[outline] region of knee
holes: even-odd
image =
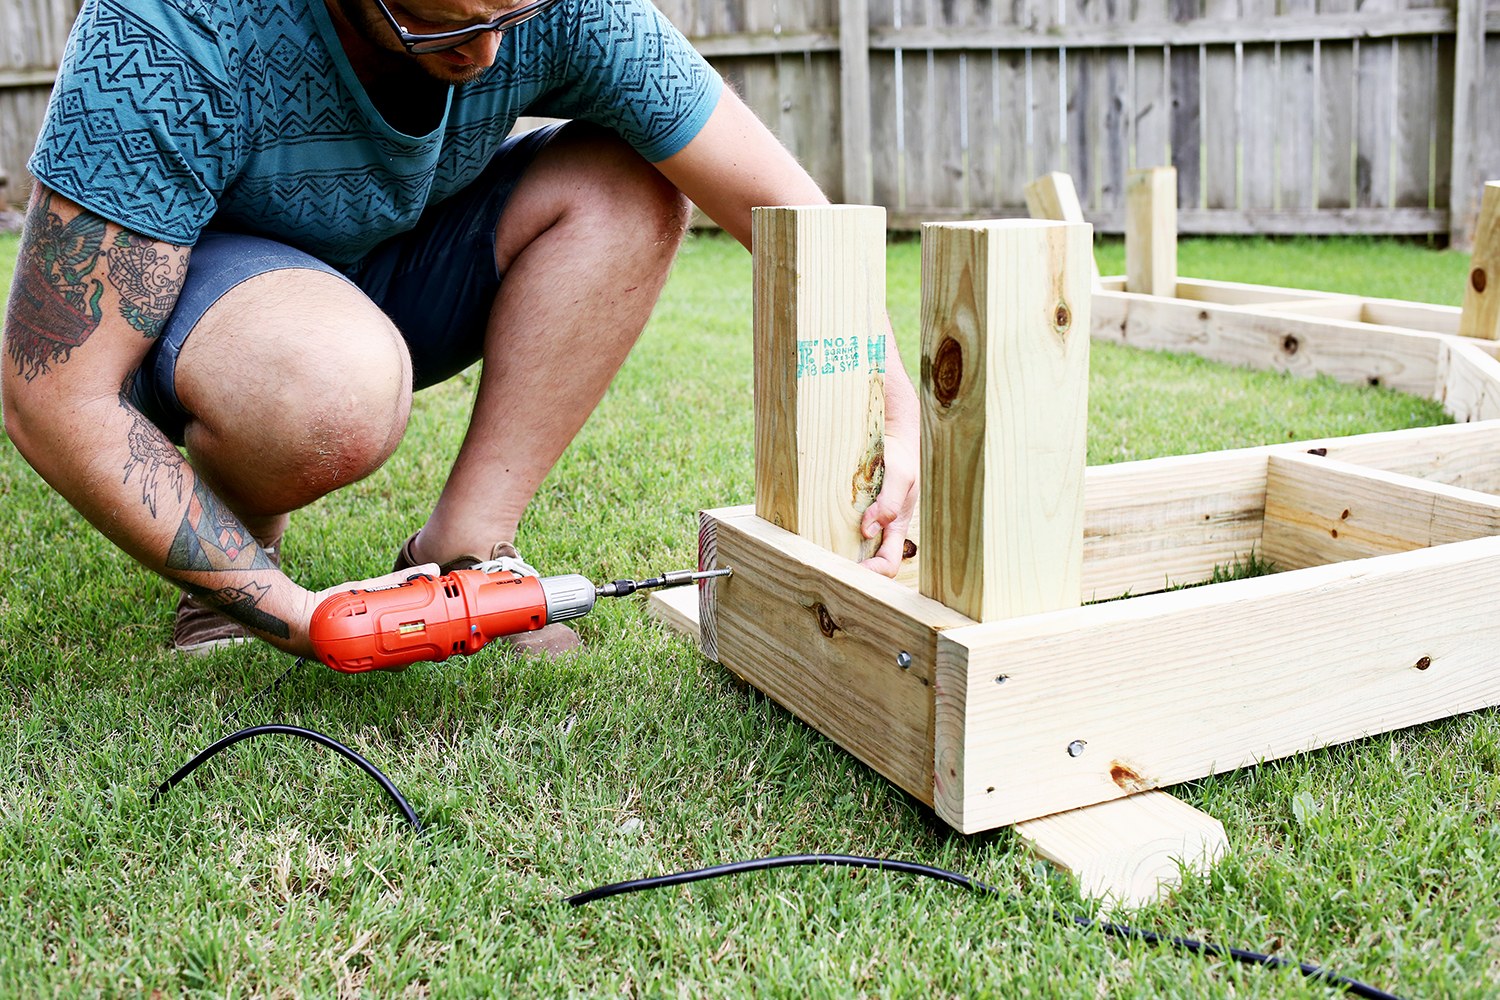
[[[582,196],[577,202],[596,216],[592,221],[647,239],[651,245],[675,253],[691,220],[692,204],[660,171],[611,130],[590,123],[574,122],[565,127],[555,142],[559,144],[558,153],[569,159],[568,168],[575,171]]]
[[[251,514],[264,508],[288,511],[372,473],[395,451],[405,429],[411,406],[411,364],[405,344],[388,318],[372,305],[348,293],[343,281],[329,278],[316,288],[298,288],[298,309],[288,309],[269,284],[246,289],[224,309],[216,308],[187,340],[179,365],[178,392],[193,417],[185,432],[189,453],[237,509]],[[245,315],[259,316],[258,323],[245,324]]]

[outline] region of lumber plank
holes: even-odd
[[[1477,347],[1478,341],[1466,341],[1445,337],[1441,343],[1437,376],[1437,397],[1451,416],[1459,422],[1500,418],[1500,361]]]
[[[1033,852],[1075,874],[1081,895],[1101,901],[1102,912],[1111,913],[1131,910],[1159,901],[1164,892],[1180,884],[1182,870],[1205,875],[1229,849],[1223,823],[1167,793],[1153,790],[1016,824],[1013,830]]]
[[[984,830],[1374,734],[1500,704],[1500,616],[1494,615],[1493,596],[1500,584],[1500,536],[1370,559],[947,630],[937,638],[935,809],[943,819],[966,833]]]
[[[1492,181],[1484,185],[1477,226],[1474,230],[1471,264],[1466,283],[1459,334],[1463,336],[1491,340],[1500,339],[1500,182]]]
[[[1033,219],[1075,223],[1085,223],[1086,219],[1071,175],[1061,171],[1051,171],[1028,183],[1023,190],[1029,216]],[[1091,255],[1092,267],[1092,285],[1099,287],[1100,274],[1097,262]]]
[[[1364,322],[1378,325],[1395,326],[1432,333],[1458,334],[1462,311],[1458,307],[1376,298],[1361,299],[1363,307],[1359,319]]]
[[[1088,225],[1026,220],[930,225],[923,230],[922,354],[921,367],[922,443],[920,581],[923,593],[979,621],[1076,604],[1080,590],[1089,336],[1091,230]]]
[[[721,663],[924,803],[932,802],[933,728],[931,681],[939,630],[973,623],[963,615],[761,519],[743,507],[704,512],[713,529],[717,565],[732,567],[733,576],[715,581],[713,619],[703,618],[705,639]]]
[[[646,607],[649,615],[673,631],[691,639],[696,644],[701,644],[700,603],[697,587],[681,587],[667,590],[653,591],[647,596]]]
[[[1331,298],[1327,297],[1270,303],[1265,304],[1262,308],[1269,312],[1298,314],[1340,320],[1350,322],[1365,322],[1363,303],[1358,297],[1349,296],[1345,298]]]
[[[1348,297],[1340,293],[1322,292],[1316,290],[1198,278],[1179,277],[1176,297],[1184,299],[1227,305],[1257,305],[1285,301],[1303,301],[1316,298],[1342,299]]]
[[[859,518],[878,492],[883,472],[885,305],[884,209],[868,206],[762,207],[753,211],[755,476],[756,510],[763,517],[852,560],[871,556],[878,541],[862,539]]]
[[[1128,171],[1126,185],[1126,290],[1136,293],[1170,297],[1177,293],[1177,174],[1175,167],[1164,166]]]
[[[1434,335],[1393,327],[1271,312],[1274,306],[1239,306],[1170,300],[1128,293],[1100,292],[1095,295],[1093,337],[1147,349],[1193,353],[1222,363],[1309,376],[1323,373],[1348,384],[1375,384],[1427,398],[1437,398],[1440,340]]]
[[[1500,534],[1500,498],[1494,495],[1308,455],[1272,455],[1269,460],[1262,554],[1283,571],[1401,552]]]

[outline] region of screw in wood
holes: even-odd
[[[1070,742],[1067,748],[1068,755],[1075,758],[1081,756],[1084,751],[1086,745],[1086,741],[1080,740],[1075,740]]]
[[[898,653],[896,659],[897,664],[901,669],[906,670],[910,668],[913,661],[910,653],[903,650]]]

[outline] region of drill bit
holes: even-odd
[[[598,586],[596,590],[596,597],[619,597],[626,596],[640,590],[684,586],[701,580],[731,576],[732,571],[729,567],[711,570],[701,571],[686,570],[669,572],[660,576],[638,581],[632,580],[618,580]]]

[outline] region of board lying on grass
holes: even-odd
[[[1079,824],[1118,822],[1088,808],[1154,788],[1500,703],[1500,620],[1490,608],[1500,572],[1500,420],[1084,468],[1089,313],[1107,290],[1093,293],[1087,225],[1018,221],[925,226],[923,235],[922,510],[916,589],[859,567],[858,509],[870,499],[871,444],[880,434],[883,354],[871,349],[869,322],[885,295],[865,247],[884,238],[880,209],[758,209],[756,216],[757,505],[703,512],[699,562],[736,571],[699,592],[703,649],[967,833],[1015,824],[1044,841],[1086,843]],[[1461,385],[1465,418],[1487,411],[1500,388],[1493,357],[1448,333],[1412,333],[1432,355],[1429,387]],[[1129,854],[1139,842],[1167,840],[1208,860],[1224,848],[1196,819],[1120,840],[1126,868],[1107,891],[1123,895],[1145,862]],[[1172,591],[1254,551],[1298,569],[1272,576]],[[1072,810],[1077,822],[1037,819]]]

